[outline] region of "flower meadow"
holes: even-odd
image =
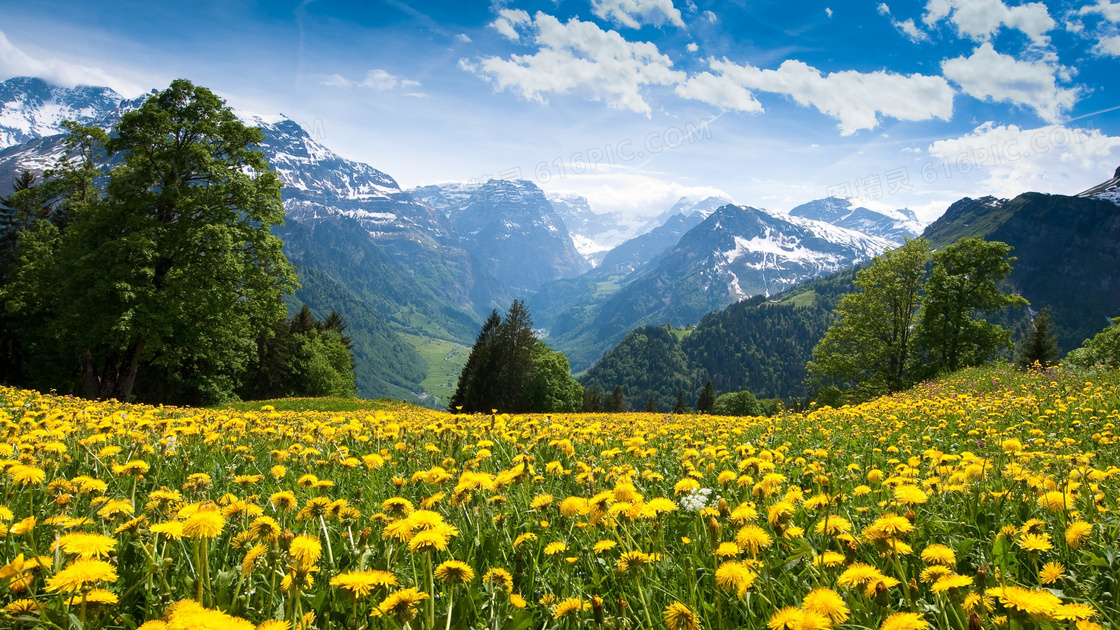
[[[859,406],[750,418],[655,414],[455,415],[407,406],[345,413],[209,410],[103,403],[0,388],[2,499],[0,506],[0,626],[15,628],[239,629],[428,628],[749,628],[777,630],[971,628],[1120,628],[1120,522],[1117,518],[1120,469],[1116,430],[1120,417],[1120,374],[1056,369],[1025,374],[998,367],[970,370]]]

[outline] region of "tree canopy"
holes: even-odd
[[[843,297],[836,310],[837,319],[813,350],[813,360],[807,365],[810,377],[819,387],[836,386],[851,388],[858,398],[899,391],[919,380],[990,361],[1000,349],[1010,345],[1011,331],[985,319],[1010,306],[1026,306],[1025,298],[1005,293],[1001,288],[1015,261],[1007,244],[965,237],[931,255],[927,241],[916,238],[876,258],[868,268],[858,273],[855,283],[858,291]],[[927,268],[932,259],[933,266],[927,277]]]
[[[18,337],[28,364],[22,373],[32,386],[75,390],[90,398],[130,400],[135,392],[141,400],[200,404],[229,399],[256,352],[256,340],[286,313],[281,297],[295,288],[295,275],[270,227],[284,220],[279,180],[257,147],[264,137],[261,129],[244,126],[222,100],[205,88],[177,79],[169,88],[150,97],[139,109],[124,114],[111,138],[100,129],[69,124],[68,152],[48,176],[47,190],[54,198],[47,220],[30,220],[18,235],[14,266],[0,294],[9,325],[4,330]]]

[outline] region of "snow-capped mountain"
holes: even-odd
[[[789,215],[825,222],[840,227],[884,238],[896,245],[903,243],[905,238],[915,238],[920,234],[923,226],[914,213],[910,209],[876,211],[863,207],[853,207],[851,200],[829,197],[800,205],[790,210]]]
[[[648,276],[672,278],[674,283],[690,282],[702,292],[706,302],[717,308],[752,295],[771,295],[798,283],[864,261],[893,246],[890,241],[826,223],[746,206],[729,205],[722,207],[685,235]]]
[[[682,196],[671,208],[647,221],[638,230],[637,235],[644,234],[663,225],[671,218],[679,214],[689,216],[699,212],[701,219],[707,218],[710,214],[720,207],[735,202],[730,197],[721,194],[712,196]]]
[[[474,191],[465,207],[452,213],[452,221],[464,248],[494,269],[495,276],[513,292],[524,295],[534,292],[547,282],[561,278],[574,277],[590,269],[590,265],[576,249],[565,225],[543,193],[533,182],[525,180],[499,180],[491,179]]]
[[[1077,195],[1079,197],[1097,198],[1107,200],[1120,205],[1120,166],[1115,170],[1114,177]]]
[[[79,86],[74,88],[63,88],[50,85],[41,79],[28,77],[15,77],[0,83],[0,148],[5,148],[39,138],[59,133],[62,121],[69,120],[85,125],[109,126],[125,111],[136,106],[137,101],[129,101],[108,87]]]
[[[546,192],[546,196],[557,214],[564,222],[567,227],[576,248],[593,266],[599,265],[605,255],[614,248],[637,234],[643,223],[641,219],[629,217],[620,212],[599,213],[594,211],[585,197],[572,194]]]
[[[482,182],[452,182],[448,183],[421,186],[406,191],[416,200],[442,213],[445,217],[449,218],[468,204],[471,196],[482,186]]]
[[[707,313],[754,295],[772,295],[796,284],[862,262],[895,245],[890,241],[823,222],[745,206],[726,204],[684,234],[672,248],[620,282],[623,286],[617,292],[597,299],[566,295],[556,287],[545,288],[572,306],[551,316],[550,341],[569,356],[574,371],[586,368],[630,330],[640,325],[670,323],[678,326],[697,322]]]

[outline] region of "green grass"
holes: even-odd
[[[815,291],[809,290],[792,296],[786,299],[781,302],[782,305],[791,305],[796,307],[811,306],[815,301],[817,297]]]
[[[677,337],[678,341],[682,340],[694,331],[695,329],[694,327],[690,328],[676,328],[672,328],[672,333]]]
[[[594,283],[594,287],[592,291],[592,297],[597,298],[607,297],[617,292],[620,288],[619,280],[621,276],[616,277],[612,277],[607,280]]]
[[[458,377],[470,353],[470,348],[457,342],[405,333],[401,333],[401,337],[413,346],[424,360],[427,366],[427,376],[421,384],[424,392],[438,397],[445,403],[454,393]]]
[[[265,406],[271,406],[277,411],[351,412],[358,411],[393,411],[414,406],[408,403],[390,399],[369,400],[356,398],[346,398],[325,397],[321,398],[289,398],[231,403],[213,406],[212,409],[229,409],[241,412],[261,410]]]

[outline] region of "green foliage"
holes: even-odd
[[[345,345],[341,336],[337,331],[313,329],[301,335],[302,339],[293,359],[294,368],[293,372],[297,380],[303,387],[305,391],[295,395],[335,397],[353,396],[355,392],[351,355]]]
[[[1120,317],[1111,320],[1112,324],[1092,338],[1085,341],[1082,347],[1071,351],[1067,357],[1067,362],[1078,367],[1089,367],[1104,366],[1113,368],[1120,367]]]
[[[457,388],[449,403],[449,409],[468,413],[489,412],[493,409],[516,413],[536,412],[541,413],[575,412],[585,404],[583,388],[570,376],[567,358],[535,338],[529,313],[522,302],[514,300],[503,319],[495,310],[483,325],[460,376]]]
[[[682,389],[678,394],[672,413],[675,414],[685,414],[689,412],[689,408]]]
[[[347,327],[338,313],[333,312],[321,321],[315,319],[308,306],[304,305],[296,314],[273,325],[269,334],[261,336],[257,341],[257,356],[245,375],[243,384],[236,392],[244,399],[264,399],[294,397],[347,397],[356,394],[353,359],[349,346],[352,340],[343,334]]]
[[[542,341],[538,341],[534,349],[532,375],[529,381],[527,394],[530,408],[534,413],[572,413],[579,410],[583,401],[583,387],[571,377],[567,358],[561,353],[552,350]]]
[[[616,386],[606,398],[603,404],[603,411],[611,413],[624,413],[629,411],[629,405],[628,400],[621,386]]]
[[[740,391],[723,394],[716,398],[712,407],[711,414],[725,416],[759,416],[764,415],[764,408],[762,403],[757,399],[753,393],[746,391]]]
[[[177,80],[138,109],[123,116],[111,140],[101,130],[70,125],[69,151],[50,178],[59,195],[57,239],[39,229],[28,249],[27,269],[17,269],[18,280],[4,286],[4,305],[26,347],[51,345],[55,351],[28,353],[30,374],[53,374],[53,386],[98,398],[136,398],[153,402],[206,403],[228,398],[254,354],[254,340],[285,313],[281,296],[294,290],[295,276],[269,226],[283,221],[279,180],[256,147],[263,138],[262,130],[244,126],[218,96],[184,80]],[[95,178],[108,173],[104,195],[94,185]]]
[[[928,243],[920,238],[907,241],[903,246],[878,256],[867,269],[859,272],[855,281],[858,292],[844,296],[836,310],[838,321],[830,327],[813,351],[813,359],[807,367],[811,379],[822,384],[841,383],[856,386],[865,397],[900,390],[910,385],[909,365],[910,339],[919,311],[921,288],[930,254]]]
[[[924,286],[926,295],[915,340],[918,352],[913,359],[913,373],[922,378],[982,364],[991,359],[997,350],[1011,344],[1011,333],[1006,328],[982,319],[1008,307],[1027,306],[1025,298],[1001,292],[1000,285],[1010,273],[1016,258],[1008,257],[1011,247],[1001,242],[990,242],[974,237],[965,237],[934,254],[934,267]]]
[[[848,402],[846,392],[840,388],[834,385],[828,385],[818,389],[814,403],[822,407],[827,406],[835,408],[839,408]]]
[[[1049,307],[1044,307],[1034,318],[1029,335],[1022,341],[1016,361],[1021,368],[1028,368],[1037,364],[1042,367],[1047,367],[1057,362],[1060,357],[1057,338],[1053,333],[1053,326],[1051,322],[1050,311]]]
[[[497,389],[496,376],[501,368],[496,348],[498,341],[498,332],[502,323],[497,311],[493,311],[484,323],[478,335],[458,380],[457,388],[449,403],[449,411],[476,412],[486,412],[496,408],[499,401],[499,393]]]
[[[712,412],[713,406],[716,399],[716,393],[711,381],[709,379],[697,398],[696,410],[701,413],[708,413]]]
[[[582,403],[580,411],[586,413],[596,413],[602,411],[603,395],[602,389],[596,385],[591,386],[583,389]]]
[[[696,391],[696,379],[688,365],[688,360],[681,346],[681,342],[668,325],[658,327],[650,326],[639,328],[631,332],[614,348],[605,355],[580,379],[585,388],[596,387],[606,391],[620,385],[628,399],[639,401],[655,398],[660,408],[671,408],[678,390]]]

